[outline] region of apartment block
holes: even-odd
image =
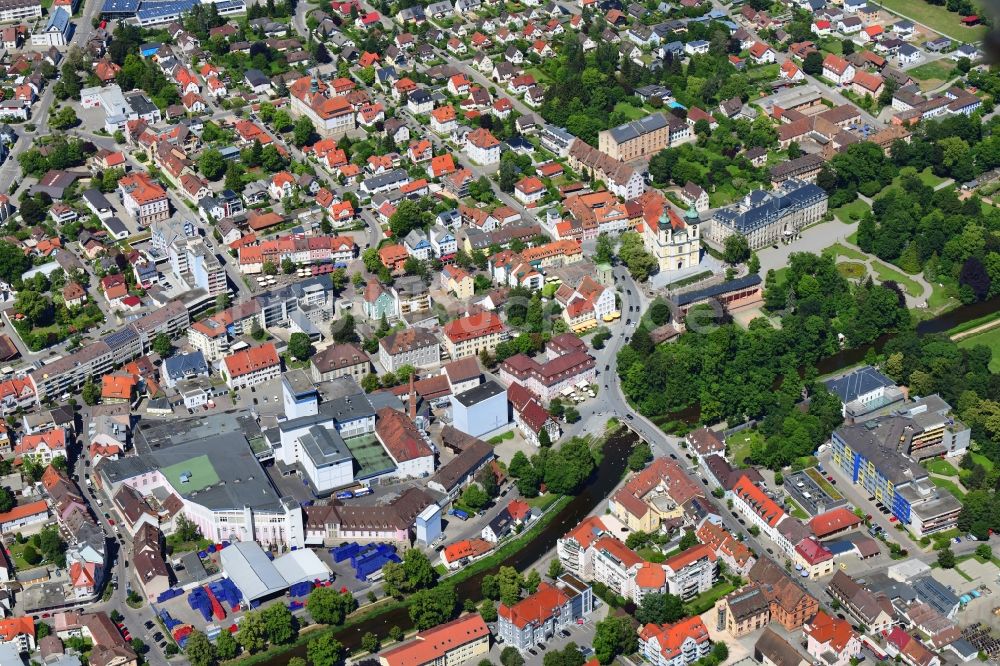
[[[593,593],[590,586],[572,574],[564,573],[552,584],[543,581],[535,592],[512,606],[500,605],[498,609],[497,636],[507,645],[512,646],[522,652],[555,636],[557,632],[588,616],[593,611]]]
[[[128,212],[140,226],[147,227],[156,222],[166,220],[170,215],[170,207],[166,191],[151,178],[148,173],[138,172],[122,178],[119,182],[119,189],[123,204]]]
[[[491,353],[495,350],[497,345],[507,339],[509,333],[497,314],[489,311],[466,316],[452,321],[444,326],[444,340],[445,346],[452,360],[478,355],[484,351]]]
[[[640,119],[600,132],[598,136],[598,149],[613,159],[628,162],[652,156],[665,148],[690,140],[693,134],[689,125],[684,121],[671,114],[655,113]]]

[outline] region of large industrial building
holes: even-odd
[[[302,511],[298,502],[277,492],[262,468],[253,449],[262,447],[263,437],[250,412],[236,411],[179,420],[144,419],[135,429],[134,444],[138,455],[100,462],[96,468],[99,482],[106,492],[113,496],[122,485],[128,485],[144,496],[177,494],[183,501],[185,516],[198,526],[204,536],[213,541],[256,541],[264,545],[280,547],[301,547],[305,545]]]
[[[258,543],[252,542],[238,542],[220,551],[220,563],[225,574],[241,592],[244,604],[250,605],[261,600],[281,594],[290,587],[302,582],[325,581],[330,578],[331,570],[311,549],[300,549],[289,552],[276,558],[272,561]]]

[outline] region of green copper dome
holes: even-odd
[[[690,225],[696,225],[700,223],[700,218],[699,214],[692,204],[688,209],[685,214],[685,221]]]
[[[668,213],[668,207],[664,204],[663,210],[660,217],[658,221],[658,227],[662,230],[669,229],[671,225],[670,219]]]

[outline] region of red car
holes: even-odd
[[[116,525],[115,524],[115,520],[113,519],[108,519],[108,524],[112,526]]]
[[[893,516],[889,518],[889,522],[892,523],[894,523],[898,521],[897,517]]]

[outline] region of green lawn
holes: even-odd
[[[708,591],[696,597],[685,604],[685,609],[689,615],[700,615],[714,606],[716,601],[734,591],[737,588],[727,578],[719,582]]]
[[[666,556],[662,552],[651,547],[647,546],[639,549],[635,553],[647,562],[660,563],[666,560]]]
[[[844,262],[836,265],[837,271],[844,277],[848,279],[861,279],[866,273],[866,269],[864,265],[856,262]]]
[[[943,309],[956,303],[956,299],[952,294],[952,289],[947,285],[943,285],[936,281],[929,281],[932,287],[932,292],[927,304],[931,310],[936,310]]]
[[[794,517],[798,518],[802,520],[809,520],[810,517],[807,513],[791,500],[790,499],[786,502],[790,514]]]
[[[835,259],[838,257],[842,257],[862,262],[869,258],[864,253],[845,246],[838,243],[836,243],[822,251],[833,255]]]
[[[20,544],[15,541],[9,547],[11,561],[17,571],[24,571],[41,565],[41,563],[37,563],[33,565],[29,564],[24,558],[23,554],[24,550],[29,544],[30,542]]]
[[[917,175],[924,184],[932,187],[936,187],[947,180],[946,179],[935,175],[930,167],[927,167]]]
[[[623,101],[616,104],[614,108],[614,111],[622,113],[629,117],[632,121],[633,120],[642,118],[649,114],[644,109],[635,107],[628,103]]]
[[[971,455],[974,462],[980,465],[988,472],[992,471],[994,465],[993,461],[992,461],[982,454],[974,452],[970,452],[969,455]]]
[[[789,269],[787,266],[779,269],[775,270],[774,276],[777,283],[781,283],[785,281],[785,276]]]
[[[946,476],[958,476],[958,471],[948,461],[941,459],[934,459],[925,463],[925,466],[930,472]]]
[[[924,292],[920,285],[900,271],[893,269],[877,260],[872,262],[872,267],[879,281],[883,281],[892,280],[896,282],[910,295],[916,297],[921,295]]]
[[[992,352],[992,358],[989,367],[991,371],[995,373],[1000,372],[1000,327],[996,327],[968,337],[964,338],[957,343],[960,348],[970,348],[977,345],[984,345],[990,348]]]
[[[528,498],[526,501],[531,507],[536,508],[544,512],[549,507],[559,499],[560,495],[551,492],[532,498]]]
[[[930,167],[925,168],[923,171],[917,172],[915,168],[911,167],[904,167],[896,178],[895,177],[889,187],[901,187],[901,181],[903,176],[907,174],[916,174],[923,183],[931,187],[936,187],[947,180],[935,175]]]
[[[843,55],[843,45],[841,40],[835,37],[829,36],[817,40],[817,46],[820,50],[840,56]]]
[[[943,6],[931,5],[922,0],[880,0],[879,4],[884,8],[904,15],[942,34],[957,40],[968,42],[979,41],[985,37],[988,28],[982,25],[966,28],[961,23],[959,14],[950,12]]]
[[[805,472],[812,480],[816,482],[825,493],[835,500],[841,500],[843,497],[835,487],[815,468],[810,468],[805,470]]]
[[[513,439],[515,431],[511,430],[491,438],[487,441],[491,444],[497,445],[506,440]]]
[[[935,485],[945,489],[952,493],[958,500],[963,500],[966,494],[959,488],[957,484],[949,480],[934,476],[929,477],[934,484]]]
[[[780,64],[776,63],[772,63],[761,66],[752,67],[748,70],[750,81],[774,81],[778,76],[780,68]]]
[[[709,193],[710,200],[710,204],[713,208],[725,206],[733,202],[741,196],[739,192],[730,184],[727,182],[716,185],[715,191]]]
[[[525,73],[533,76],[538,83],[547,83],[549,80],[549,76],[545,74],[542,70],[536,67],[537,68],[529,68],[525,70]]]
[[[744,466],[746,457],[750,454],[752,448],[755,443],[763,444],[764,437],[757,431],[753,429],[746,429],[727,437],[726,442],[729,452],[729,456],[732,460],[734,465],[738,467]]]
[[[944,60],[939,60],[926,63],[907,71],[907,73],[915,79],[922,81],[933,80],[943,81],[950,76],[954,68],[950,61]]]
[[[854,201],[844,205],[831,211],[834,216],[842,222],[847,223],[860,219],[866,213],[870,210],[870,206],[864,201],[859,198]]]

